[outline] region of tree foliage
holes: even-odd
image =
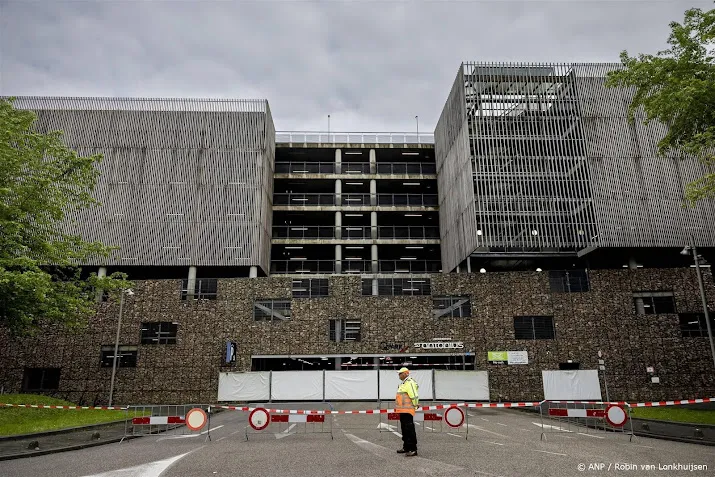
[[[642,108],[646,115],[645,124],[655,119],[667,125],[670,131],[658,143],[659,154],[663,155],[669,152],[692,154],[711,167],[715,162],[715,64],[713,55],[715,44],[715,9],[704,12],[699,8],[686,10],[683,23],[670,22],[671,33],[668,39],[669,48],[654,55],[642,54],[631,58],[625,50],[619,55],[624,69],[609,73],[606,83],[608,87],[634,88],[635,94],[629,108],[629,117],[632,122],[638,109]],[[693,206],[700,199],[715,196],[715,173],[708,173],[686,186],[685,196],[688,203]]]
[[[112,291],[130,286],[124,274],[114,274],[109,277],[82,279],[77,264],[93,257],[106,257],[112,249],[98,242],[87,242],[72,232],[71,214],[80,210],[100,205],[91,195],[99,172],[95,166],[101,159],[101,155],[82,157],[62,143],[62,132],[39,133],[35,129],[36,114],[14,108],[11,100],[0,99],[0,324],[16,334],[31,332],[44,324],[61,324],[71,327],[79,326],[96,311],[96,288]]]

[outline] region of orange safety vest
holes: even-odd
[[[417,399],[417,385],[412,378],[408,377],[405,381],[398,386],[395,402],[395,412],[400,413],[408,413],[414,416],[415,414],[415,405],[407,391],[407,386],[410,386],[416,399]]]

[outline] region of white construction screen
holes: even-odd
[[[601,392],[599,379],[597,370],[556,370],[550,371],[542,370],[544,393],[544,399],[549,400],[601,400]]]
[[[484,371],[452,371],[436,370],[434,378],[435,398],[437,400],[490,401],[488,372]]]
[[[377,400],[378,396],[378,377],[376,372],[371,370],[356,370],[352,371],[325,371],[325,400]]]
[[[269,398],[270,372],[250,372],[248,373],[219,373],[218,396],[218,401],[267,401]]]
[[[379,370],[380,388],[380,399],[385,400],[395,399],[397,389],[400,383],[397,370]],[[411,370],[410,375],[417,383],[419,387],[418,394],[420,400],[433,400],[434,396],[432,374],[432,370]]]
[[[276,400],[319,401],[323,401],[323,371],[272,371],[271,399]]]

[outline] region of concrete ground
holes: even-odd
[[[602,474],[617,474],[633,476],[715,476],[715,449],[711,447],[638,437],[629,442],[629,435],[564,426],[556,422],[547,422],[545,440],[541,440],[542,426],[539,415],[505,409],[469,409],[467,426],[455,431],[435,421],[418,425],[418,457],[406,457],[395,452],[401,445],[398,423],[376,415],[341,415],[329,417],[325,424],[275,424],[261,432],[251,431],[246,441],[247,413],[228,411],[212,416],[211,425],[211,441],[206,441],[206,434],[151,436],[115,444],[50,455],[0,462],[0,474],[4,477],[46,475],[57,477],[116,477],[273,476],[289,477],[308,476],[393,477],[398,474],[460,477],[467,476],[571,476]],[[337,409],[363,409],[371,407],[367,403],[339,404]],[[689,465],[708,466],[699,470],[686,470]],[[304,433],[307,426],[324,433]]]

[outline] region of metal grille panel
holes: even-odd
[[[262,100],[141,99],[20,97],[15,102],[15,107],[34,110],[39,117],[35,127],[41,132],[63,130],[65,143],[82,154],[103,153],[104,159],[98,166],[101,173],[94,193],[103,206],[67,217],[78,222],[75,229],[86,238],[121,247],[106,263],[88,263],[84,265],[204,265],[259,266],[268,272],[270,258],[275,132],[268,104]]]

